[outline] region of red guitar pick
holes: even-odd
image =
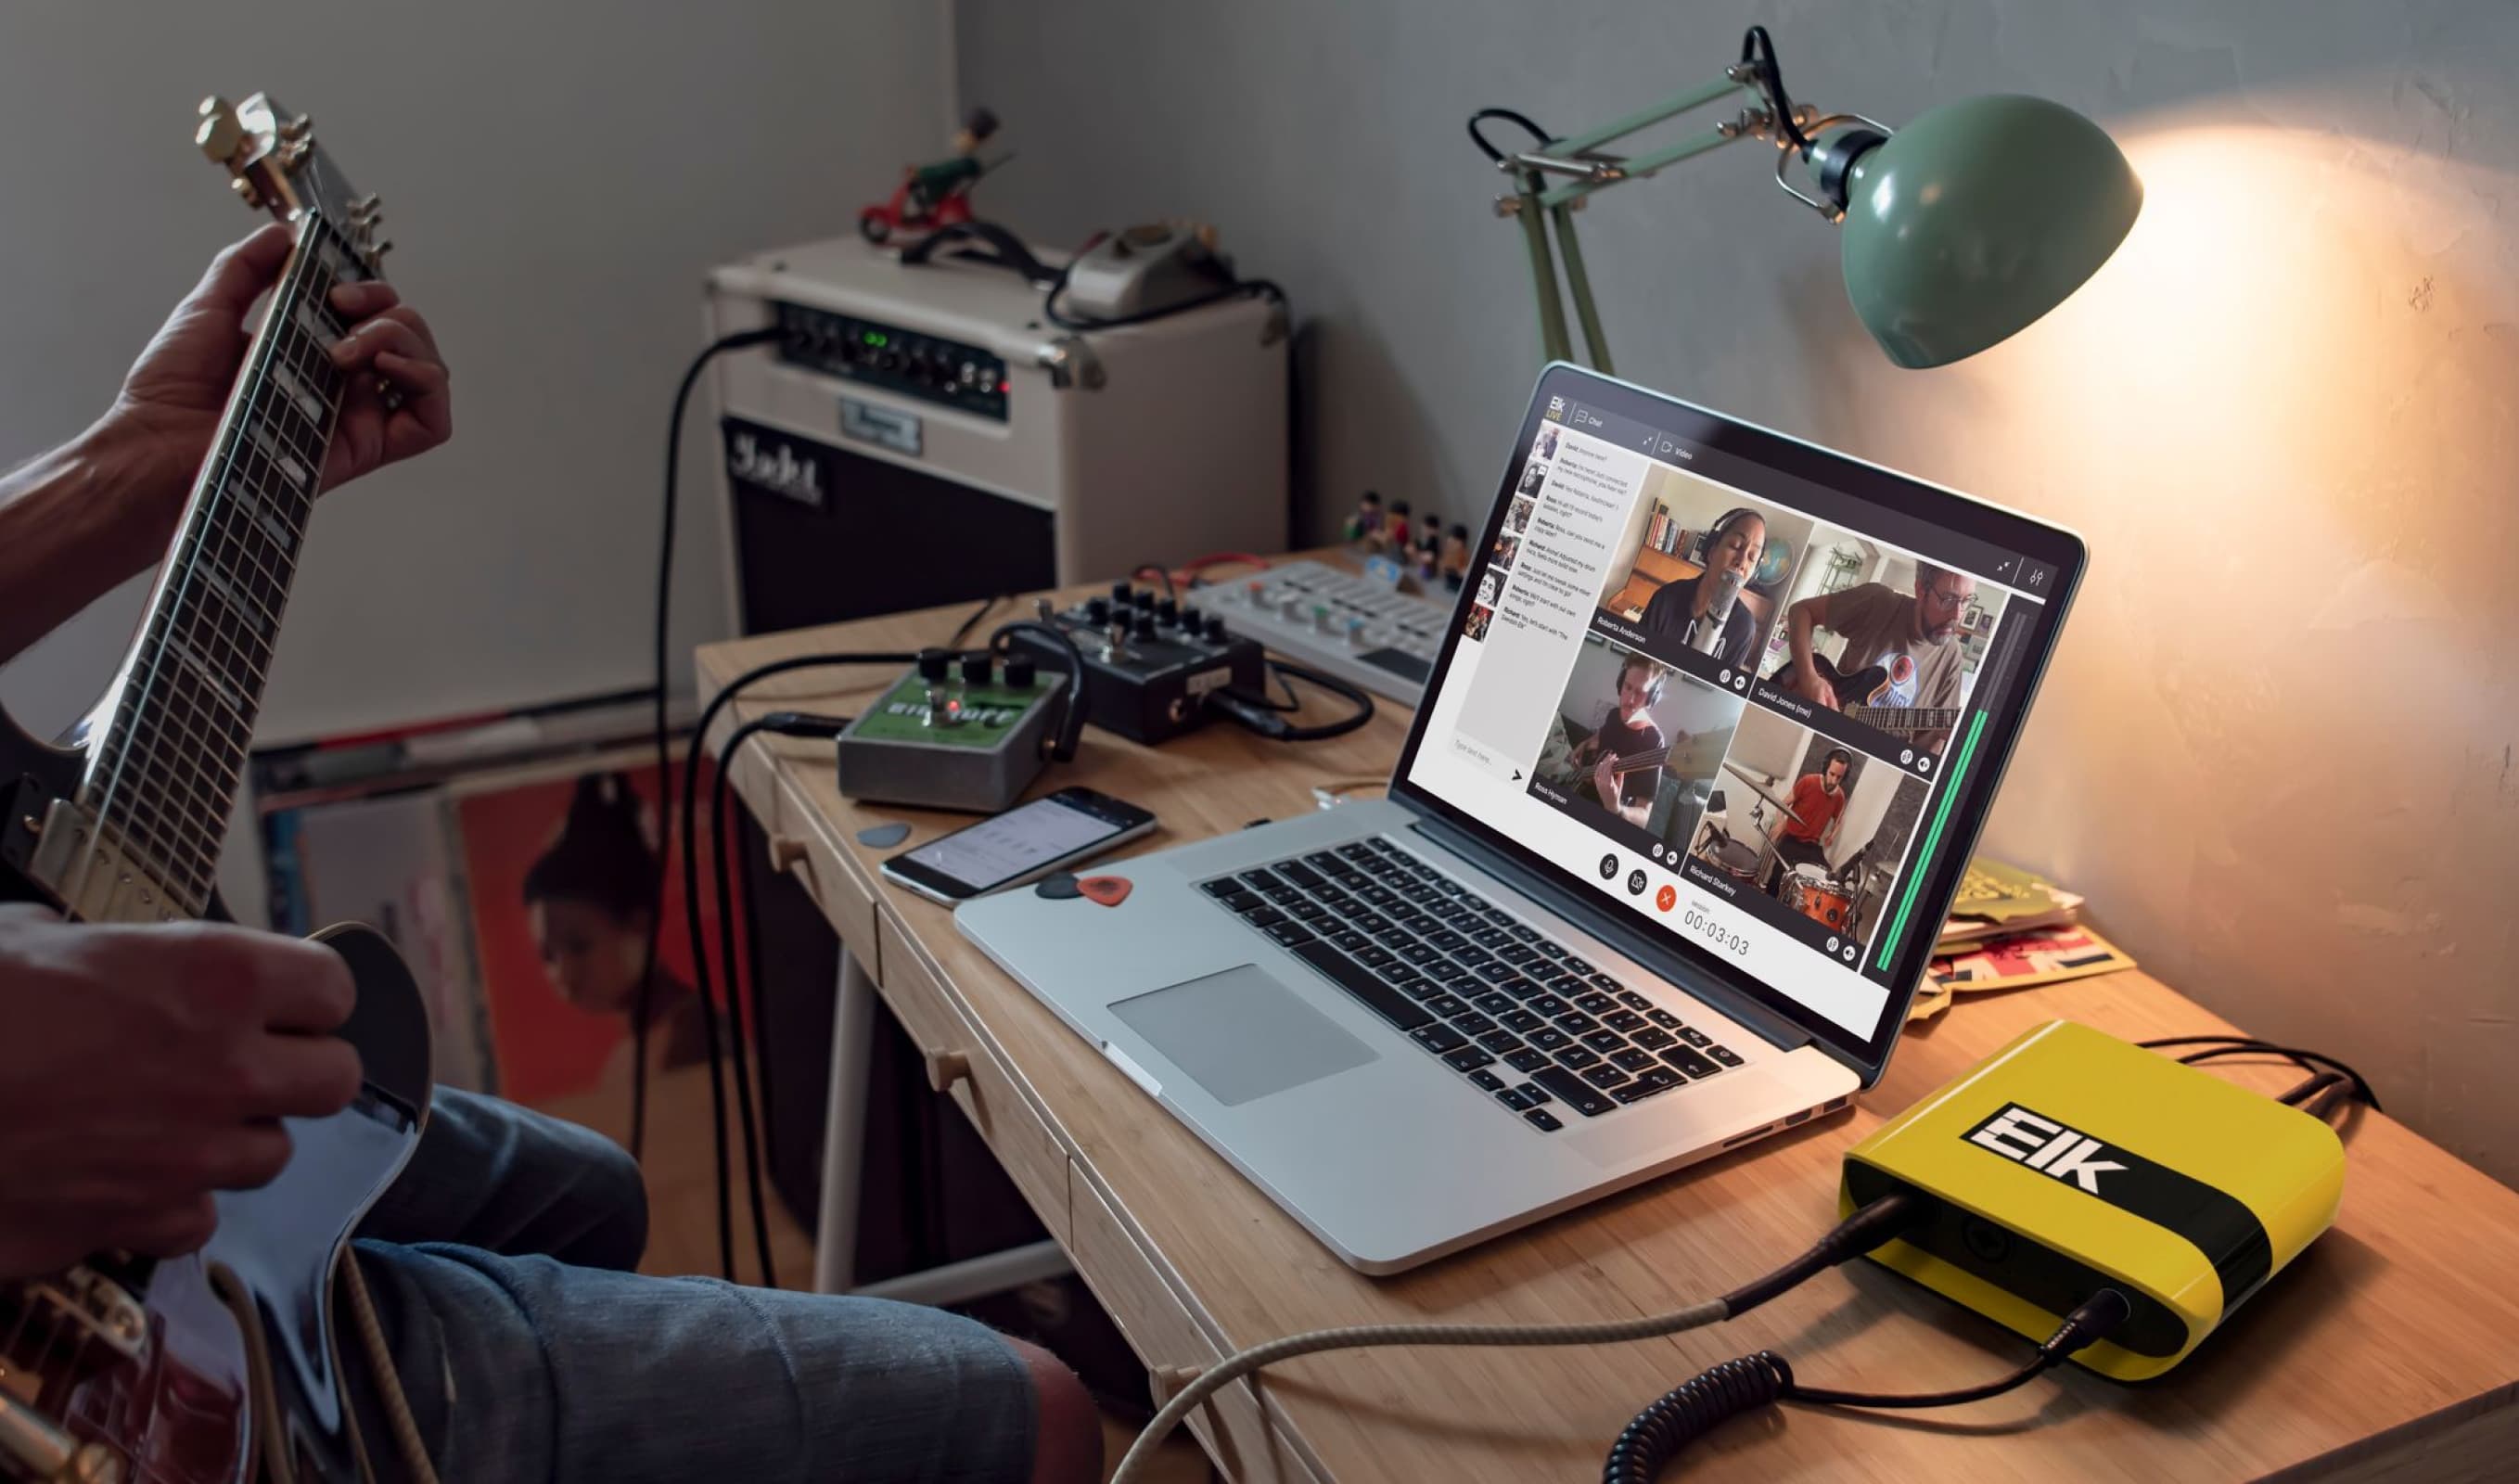
[[[1077,884],[1080,891],[1086,898],[1106,907],[1116,907],[1128,896],[1133,885],[1127,878],[1104,875],[1080,878]]]

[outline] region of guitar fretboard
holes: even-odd
[[[201,913],[210,898],[218,853],[248,750],[298,551],[318,489],[344,382],[326,353],[344,329],[327,306],[333,285],[362,274],[322,220],[310,216],[252,345],[123,672],[109,728],[93,745],[79,798],[124,851],[151,869],[190,915]]]

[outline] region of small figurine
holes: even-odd
[[[1384,515],[1379,493],[1368,489],[1362,495],[1356,513],[1347,524],[1344,534],[1345,541],[1369,552],[1381,550],[1384,540]]]
[[[1392,502],[1390,506],[1385,530],[1387,543],[1394,554],[1404,556],[1409,549],[1411,541],[1411,505],[1406,500]]]
[[[1441,527],[1439,516],[1430,511],[1423,519],[1421,531],[1412,547],[1414,573],[1421,587],[1429,591],[1439,567]]]
[[[1469,566],[1469,532],[1465,524],[1454,523],[1449,529],[1442,547],[1441,565],[1448,590],[1457,592],[1464,584]]]
[[[984,162],[978,156],[979,149],[1000,129],[999,119],[986,108],[974,108],[952,139],[953,156],[940,162],[905,168],[903,181],[886,203],[864,206],[859,218],[860,233],[870,242],[881,244],[897,233],[925,234],[940,228],[972,220],[970,194],[977,181],[1010,156]]]

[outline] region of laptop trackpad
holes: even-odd
[[[1377,1054],[1257,965],[1244,965],[1116,1002],[1108,1008],[1221,1104],[1233,1107],[1376,1061]]]

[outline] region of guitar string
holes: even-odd
[[[253,383],[242,401],[259,400],[270,387],[272,368],[284,337],[292,330],[283,312],[293,313],[322,267],[320,249],[325,229],[320,213],[303,212],[293,259],[266,317],[264,333],[245,371]],[[75,874],[75,887],[68,895],[72,904],[84,900],[110,828],[128,834],[111,817],[136,748],[131,726],[115,724],[112,735],[117,745],[107,787],[95,807],[96,820]],[[159,636],[146,677],[125,677],[125,697],[117,697],[116,712],[121,713],[128,696],[135,727],[141,702],[155,689],[165,662],[174,620],[183,593],[199,576],[198,553],[160,608],[169,632]],[[230,485],[246,433],[242,419],[230,427],[218,456],[219,471],[193,526],[197,544],[205,545],[220,502],[232,501]],[[310,477],[320,480],[320,463]],[[139,688],[135,695],[131,688],[136,677]]]

